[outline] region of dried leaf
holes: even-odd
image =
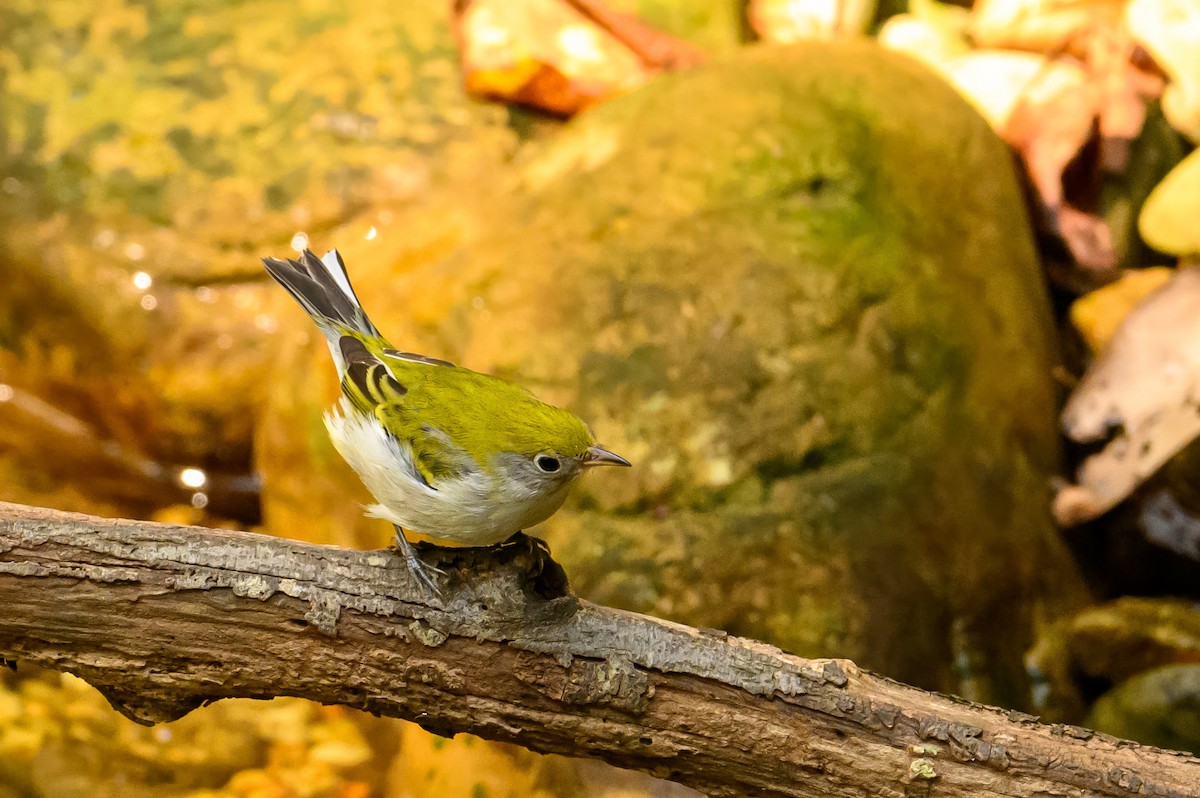
[[[1031,124],[1028,129],[1009,130],[1012,117],[1022,103],[1034,108],[1047,107],[1085,95],[1085,102],[1076,101],[1074,114],[1065,116],[1073,121],[1072,129],[1089,129],[1096,104],[1082,63],[1070,58],[1052,59],[1044,55],[1006,51],[978,50],[960,57],[948,65],[947,73],[952,82],[968,100],[983,114],[998,132],[1030,138],[1038,134],[1037,126]],[[1077,133],[1076,138],[1081,146],[1086,137]]]
[[[1099,102],[1098,92],[1083,68],[1072,61],[1046,59],[1020,91],[1001,133],[1022,155],[1033,182],[1046,207],[1053,213],[1060,209],[1063,197],[1062,174],[1066,167],[1092,135]]]
[[[585,108],[634,88],[657,71],[688,66],[703,61],[703,54],[694,46],[643,25],[633,16],[612,11],[596,0],[459,0],[455,12],[467,92],[483,98],[521,104],[561,116],[570,116]]]
[[[969,52],[966,30],[970,18],[966,9],[941,3],[934,0],[913,0],[909,4],[909,13],[896,15],[888,19],[880,30],[877,39],[884,47],[906,53],[942,72],[948,62]]]
[[[568,4],[614,37],[636,54],[647,67],[664,70],[681,69],[701,63],[706,59],[704,52],[691,44],[645,25],[634,15],[611,10],[599,0],[563,0]]]
[[[1139,513],[1138,522],[1147,540],[1165,549],[1200,562],[1200,520],[1179,502],[1170,491],[1162,490],[1147,498]]]
[[[1138,305],[1120,325],[1106,349],[1089,370],[1071,396],[1061,417],[1067,437],[1081,443],[1108,441],[1103,450],[1085,460],[1076,474],[1076,484],[1059,492],[1054,502],[1055,517],[1066,526],[1096,517],[1118,503],[1200,433],[1200,267],[1185,267]]]
[[[1193,0],[1132,0],[1126,9],[1125,23],[1133,39],[1146,49],[1169,75],[1170,83],[1163,92],[1162,102],[1164,114],[1172,125],[1195,143],[1200,143],[1200,4]]]
[[[1173,269],[1165,267],[1155,267],[1127,271],[1117,280],[1083,296],[1072,304],[1069,313],[1072,324],[1083,338],[1094,355],[1100,353],[1107,345],[1128,314],[1150,294],[1162,286],[1174,273]]]
[[[1129,145],[1140,133],[1146,117],[1146,103],[1139,91],[1138,72],[1131,62],[1135,44],[1123,27],[1112,25],[1097,25],[1088,39],[1087,68],[1098,94],[1099,127],[1101,139],[1101,163],[1103,168],[1111,172],[1123,172],[1127,165]]]
[[[480,97],[531,106],[560,116],[570,116],[589,106],[641,84],[651,72],[634,52],[587,18],[559,0],[473,0],[461,10],[457,20],[467,92]]]
[[[1087,271],[1100,273],[1113,271],[1117,265],[1116,251],[1114,245],[1111,230],[1105,221],[1097,215],[1086,213],[1064,204],[1059,210],[1056,218],[1052,216],[1051,223],[1056,225],[1054,230],[1064,241],[1075,263]]]
[[[1102,140],[1101,157],[1111,172],[1125,170],[1131,147],[1145,120],[1145,102],[1135,89],[1138,84],[1128,60],[1130,41],[1120,36],[1110,38],[1094,37],[1095,66],[1069,57],[1051,57],[1028,53],[979,51],[951,60],[943,69],[950,79],[979,109],[1005,139],[1018,151],[1041,203],[1048,230],[1062,238],[1077,265],[1091,272],[1109,272],[1117,266],[1117,248],[1106,220],[1090,209],[1096,208],[1099,177],[1093,172],[1070,194],[1081,207],[1070,205],[1063,175],[1095,133],[1098,118],[1109,126],[1110,138]]]
[[[762,40],[772,43],[789,43],[809,39],[823,39],[841,35],[862,33],[874,15],[876,7],[876,0],[751,0],[748,12],[751,27]]]
[[[998,132],[1018,151],[1041,201],[1050,230],[1063,238],[1077,263],[1090,270],[1105,271],[1114,268],[1116,260],[1110,231],[1100,217],[1066,206],[1064,199],[1063,172],[1093,134],[1101,96],[1082,64],[1068,57],[1054,58],[1029,53],[977,51],[951,61],[945,69],[952,82],[980,110]]]
[[[1116,268],[1120,253],[1128,252],[1127,221],[1117,241],[1106,217],[1111,191],[1104,195],[1106,175],[1124,179],[1135,143],[1146,121],[1147,101],[1161,90],[1161,78],[1142,67],[1146,59],[1125,25],[1124,0],[981,0],[973,15],[970,31],[979,45],[1032,49],[1049,53],[1036,62],[1037,56],[1006,53],[1004,63],[990,58],[979,65],[968,63],[950,70],[959,74],[956,80],[980,104],[1005,138],[1019,151],[1042,204],[1048,230],[1062,238],[1077,265],[1086,272],[1103,273]],[[1096,140],[1095,157],[1076,160],[1085,145]],[[1023,87],[1017,92],[1003,90],[1002,85]]]
[[[1009,48],[1052,53],[1070,52],[1079,56],[1086,54],[1087,38],[1098,23],[1114,26],[1120,21],[1125,0],[980,0],[974,10],[970,32],[974,41],[982,48]]]
[[[1148,245],[1160,251],[1182,256],[1200,253],[1200,154],[1200,149],[1193,152],[1175,167],[1151,193],[1142,208],[1138,222],[1139,232]]]

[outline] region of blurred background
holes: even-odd
[[[586,479],[565,509],[541,528],[578,592],[591,600],[762,639],[804,656],[841,656],[905,682],[1169,747],[1200,751],[1200,448],[1200,277],[1192,259],[1200,243],[1200,4],[1195,0],[980,0],[972,6],[913,0],[469,0],[381,4],[364,0],[7,0],[0,9],[0,500],[99,514],[233,527],[351,547],[384,547],[391,528],[360,515],[366,493],[329,444],[319,415],[338,395],[326,349],[307,318],[263,272],[259,257],[339,247],[371,317],[396,345],[517,380],[589,420],[600,440],[636,464]],[[463,736],[444,741],[408,724],[298,700],[224,701],[156,729],[134,726],[77,678],[24,667],[0,670],[0,798],[102,796],[301,798],[693,795],[687,790],[591,762],[545,757]]]

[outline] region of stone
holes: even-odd
[[[1200,661],[1200,613],[1192,603],[1185,600],[1127,596],[1105,604],[1085,610],[1073,618],[1065,631],[1072,660],[1072,669],[1077,673],[1112,683],[1118,683],[1138,674],[1164,665]]]
[[[1195,753],[1200,751],[1200,665],[1189,663],[1164,666],[1144,672],[1123,682],[1099,698],[1093,706],[1087,724],[1098,731],[1164,748]]]

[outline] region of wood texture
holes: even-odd
[[[523,542],[489,550],[433,550],[425,556],[448,572],[441,599],[425,599],[399,558],[386,551],[353,551],[240,532],[106,519],[0,503],[0,657],[73,672],[99,688],[121,712],[142,723],[169,721],[208,701],[226,697],[300,696],[414,721],[440,734],[468,732],[546,752],[593,757],[681,782],[713,795],[829,796],[1200,796],[1200,760],[929,693],[866,672],[845,659],[803,659],[753,641],[594,605],[570,595],[561,571],[538,546]]]

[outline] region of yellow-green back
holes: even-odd
[[[395,380],[367,379],[365,388],[344,380],[343,390],[357,410],[374,414],[389,433],[411,443],[419,467],[427,479],[445,476],[457,470],[458,450],[464,451],[482,468],[489,471],[494,454],[505,452],[531,456],[542,452],[579,459],[595,441],[583,421],[569,411],[544,403],[525,388],[502,379],[452,365],[435,362],[421,362],[388,354],[391,350],[385,340],[347,331],[382,362]]]

